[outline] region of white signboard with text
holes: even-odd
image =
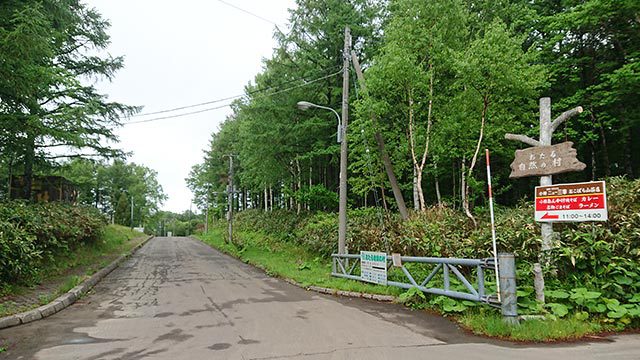
[[[383,285],[387,285],[387,253],[378,252],[360,251],[361,280],[364,281]]]
[[[535,220],[539,222],[573,222],[596,221],[607,221],[608,217],[606,195],[606,186],[604,181],[595,181],[593,182],[562,184],[558,184],[547,186],[539,186],[535,188]]]

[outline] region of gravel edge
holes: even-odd
[[[151,235],[146,239],[134,248],[127,254],[121,256],[102,269],[97,272],[77,286],[50,302],[35,309],[20,313],[0,318],[0,329],[2,329],[28,323],[48,317],[68,307],[94,287],[97,283],[148,242],[155,236]]]

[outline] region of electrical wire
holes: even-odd
[[[190,112],[166,116],[158,117],[150,119],[131,121],[124,123],[124,125],[153,122],[161,120],[176,118],[215,110],[230,106],[233,103],[227,103],[219,106],[208,108]],[[311,80],[299,85],[291,87],[276,91],[272,93],[262,95],[263,97],[276,95],[282,93],[306,86],[311,84],[337,75],[343,72],[340,70],[333,73],[322,77]],[[250,95],[257,92],[263,92],[269,90],[276,89],[274,88],[269,88],[263,90],[227,98],[225,99],[227,100],[241,97],[246,95]],[[194,107],[195,106],[181,107],[183,108]],[[161,112],[169,112],[169,110],[165,110]],[[225,101],[223,100],[219,100],[215,102]],[[212,101],[207,103],[213,103]],[[150,115],[150,113],[146,115]]]
[[[276,87],[268,87],[270,88],[258,89],[254,90],[241,94],[218,99],[195,104],[192,104],[168,109],[145,113],[131,115],[130,117],[139,117],[162,114],[165,113],[192,108],[221,102],[243,97],[244,96],[276,89]],[[296,78],[298,79],[293,79],[280,84],[280,86],[286,85],[298,81],[306,81],[306,78]],[[335,66],[330,68],[323,70],[323,72],[331,71],[341,66]]]
[[[123,125],[135,124],[151,122],[167,119],[169,119],[186,116],[215,110],[227,107],[231,105],[231,103],[213,107],[191,112],[173,115],[166,116],[143,120],[132,121],[124,123]]]
[[[277,28],[278,24],[266,18],[234,5],[223,0],[218,0],[219,2],[236,9],[252,16],[264,21],[272,24],[276,26]]]

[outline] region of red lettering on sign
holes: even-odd
[[[590,194],[588,197],[579,195],[577,196],[566,196],[546,198],[536,198],[536,211],[560,210],[558,209],[567,210],[598,209],[605,209],[605,200],[603,194]]]

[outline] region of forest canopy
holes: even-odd
[[[298,101],[308,101],[341,112],[343,28],[350,27],[353,49],[364,71],[365,84],[358,84],[352,64],[350,68],[350,120],[347,132],[349,151],[349,200],[351,208],[376,205],[398,211],[383,161],[388,158],[404,200],[417,211],[436,204],[461,209],[473,216],[473,207],[485,202],[484,148],[491,149],[494,191],[500,204],[511,205],[531,196],[536,178],[508,180],[514,150],[527,145],[503,139],[506,132],[538,138],[539,98],[551,97],[553,118],[579,105],[585,110],[556,129],[553,142],[573,141],[586,170],[554,177],[555,182],[580,181],[619,175],[636,178],[640,171],[640,146],[636,140],[640,135],[640,105],[636,99],[640,89],[640,4],[636,1],[581,0],[547,1],[402,0],[380,1],[354,0],[297,0],[286,28],[273,31],[278,44],[258,75],[245,87],[245,96],[232,105],[233,112],[213,135],[202,163],[194,166],[187,180],[201,209],[222,199],[229,173],[226,155],[235,154],[235,180],[239,208],[336,210],[339,175],[339,146],[336,142],[336,118],[330,111],[314,108],[303,111],[295,107]]]

